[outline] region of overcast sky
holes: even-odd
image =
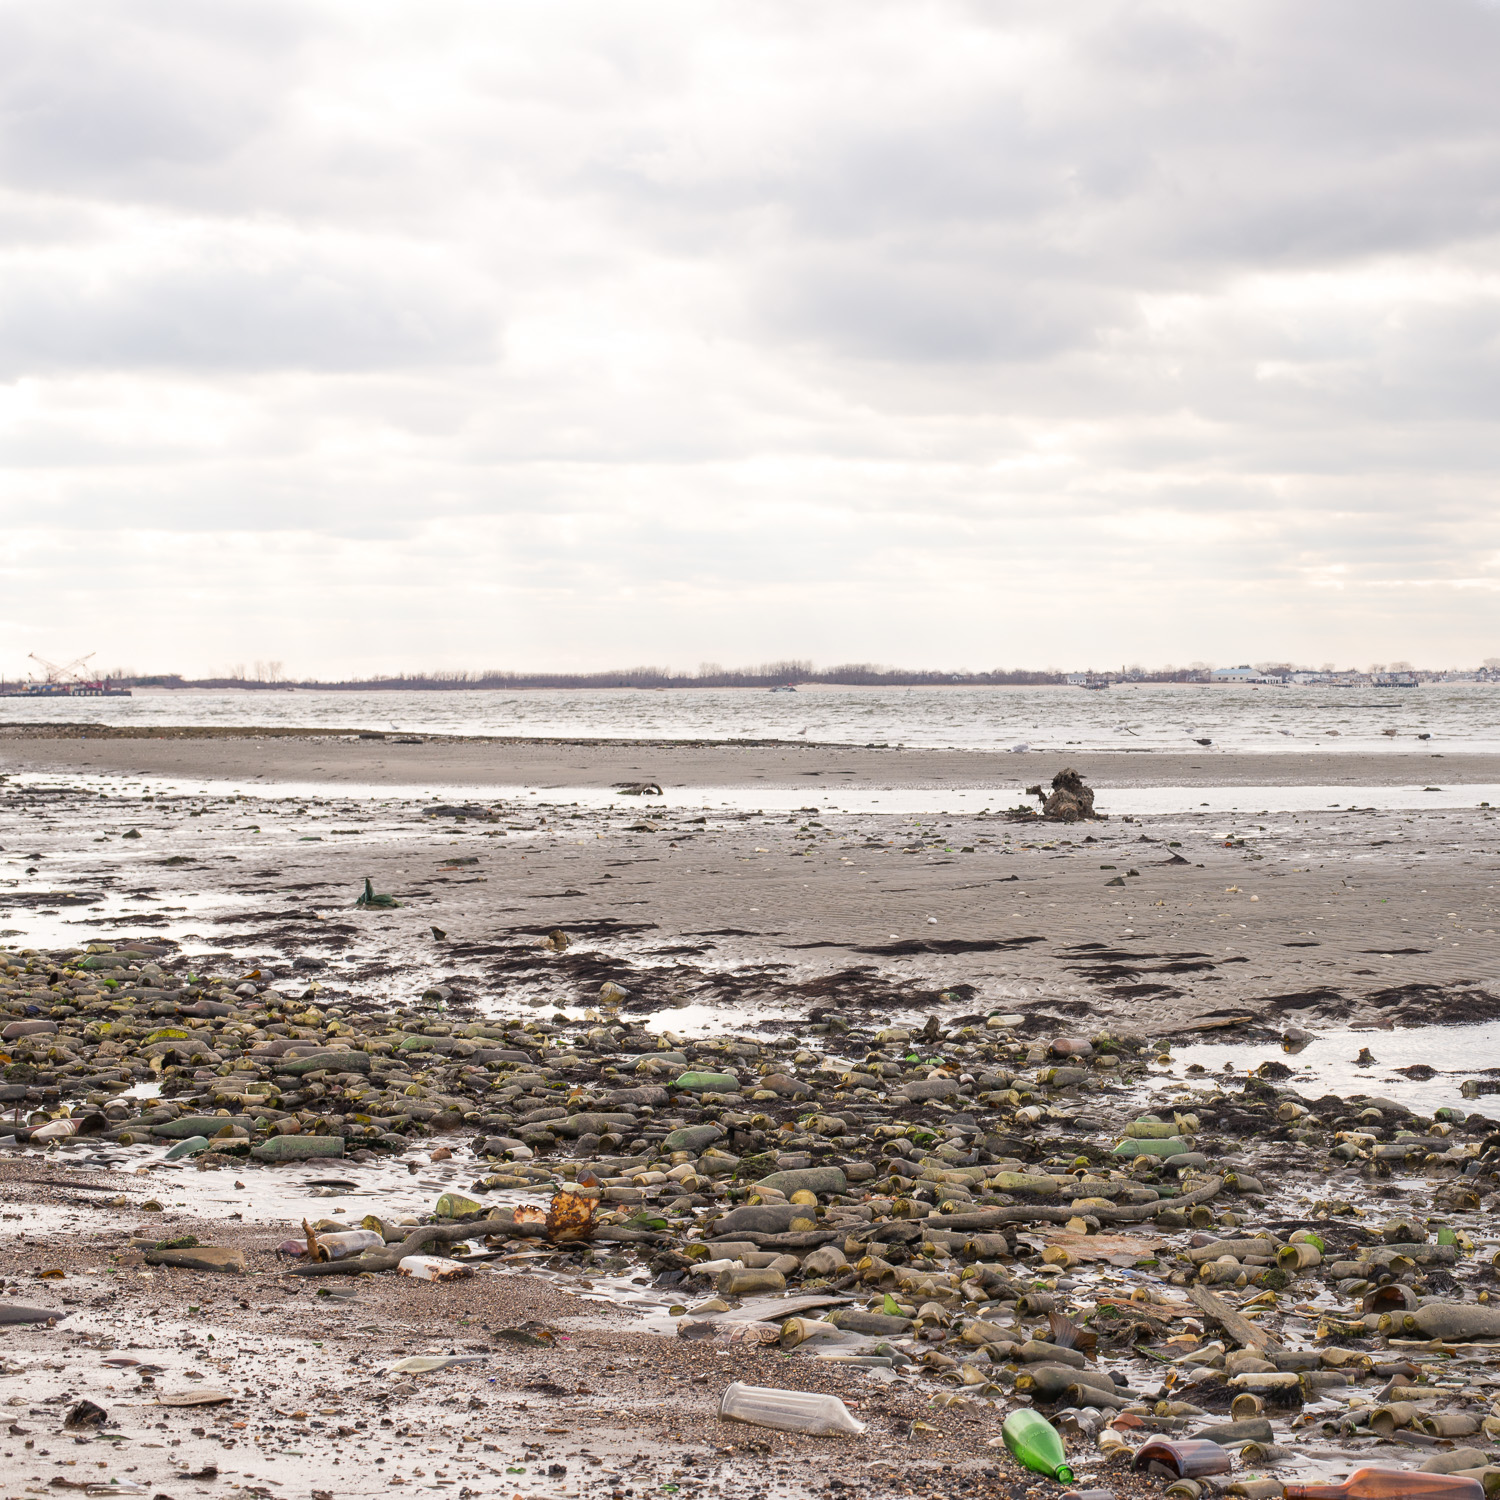
[[[800,657],[966,668],[1273,659],[1471,664],[1500,652],[1500,6],[1475,0],[1071,0],[572,3],[568,0],[0,0],[0,673],[16,674],[30,651],[192,675],[277,658],[295,675],[448,667],[583,668]]]

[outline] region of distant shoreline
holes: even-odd
[[[278,683],[243,681],[170,684],[122,680],[132,696],[151,698],[215,697],[230,694],[287,694],[303,696],[400,693],[429,694],[464,693],[523,694],[557,692],[621,693],[692,692],[759,694],[780,690],[772,680],[732,683],[678,679],[656,682],[601,682],[583,676],[575,680],[502,682],[430,682],[412,679],[339,683]],[[883,693],[899,690],[1015,692],[1054,691],[1071,694],[1087,691],[1079,685],[1036,674],[1041,680],[988,680],[982,675],[960,680],[925,680],[918,674],[877,681],[796,680],[791,689],[799,694],[840,693]],[[1500,683],[1456,679],[1448,682],[1438,679],[1400,690],[1364,683],[1250,683],[1241,681],[1170,678],[1113,681],[1104,691],[1121,694],[1141,690],[1225,690],[1279,693],[1291,691],[1389,692],[1393,702],[1426,686],[1500,687]],[[68,696],[13,698],[9,701],[69,702]],[[0,692],[12,692],[24,684],[0,682]]]

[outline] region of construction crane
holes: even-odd
[[[52,662],[31,652],[29,657],[45,671],[45,677],[40,679],[32,672],[27,683],[13,689],[0,686],[0,697],[50,698],[55,697],[132,697],[131,689],[115,685],[103,679],[84,677],[83,670],[92,659],[94,652],[63,665]]]
[[[90,653],[65,665],[58,665],[47,660],[34,653],[30,653],[28,658],[35,661],[47,672],[44,681],[49,684],[60,685],[66,682],[71,682],[86,686],[96,686],[82,676],[79,669],[85,666],[95,653]]]

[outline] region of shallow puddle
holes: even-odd
[[[477,785],[419,783],[392,785],[331,782],[213,780],[84,774],[12,773],[7,780],[12,787],[49,789],[72,787],[116,797],[123,792],[278,804],[354,802],[396,808],[438,804],[477,805],[520,815],[538,808],[583,808],[649,816],[652,810],[691,810],[695,812],[813,812],[899,815],[998,812],[1034,802],[1024,791],[1034,773],[1017,773],[1013,786],[956,788],[949,786],[803,787],[662,785],[662,796],[626,796],[614,787],[541,787],[504,783]],[[1094,782],[1097,808],[1117,816],[1205,813],[1259,813],[1500,807],[1500,783],[1444,784],[1440,770],[1431,783],[1396,785],[1317,784],[1207,787],[1190,785],[1141,787]],[[410,829],[335,830],[310,816],[307,828],[252,830],[265,836],[246,845],[335,837],[355,843],[403,837]],[[217,849],[235,847],[216,838]]]
[[[1378,1029],[1333,1029],[1316,1031],[1312,1042],[1296,1053],[1288,1053],[1279,1044],[1212,1041],[1173,1046],[1174,1072],[1190,1086],[1209,1082],[1229,1064],[1241,1076],[1272,1060],[1293,1069],[1293,1076],[1283,1082],[1308,1099],[1331,1093],[1347,1098],[1357,1094],[1384,1096],[1426,1115],[1443,1106],[1488,1114],[1484,1091],[1500,1092],[1500,1021],[1459,1026],[1436,1025],[1387,1031]],[[1459,1090],[1463,1080],[1477,1078],[1483,1091],[1478,1099],[1466,1099]],[[1368,1048],[1375,1060],[1367,1065],[1357,1061],[1363,1048]],[[1208,1077],[1185,1072],[1195,1064],[1205,1069]],[[1397,1070],[1417,1069],[1418,1077]],[[1435,1070],[1432,1077],[1420,1076],[1429,1068]]]

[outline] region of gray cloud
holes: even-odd
[[[676,166],[668,120],[655,141],[634,134],[628,152],[599,164],[595,182],[621,205],[630,226],[678,249],[694,244],[694,218],[710,255],[725,255],[739,241],[756,276],[755,249],[766,247],[760,303],[772,329],[821,337],[844,354],[889,357],[893,342],[920,359],[947,348],[954,358],[1048,356],[1088,339],[1035,333],[1055,320],[1046,307],[1076,303],[1066,322],[1114,327],[1120,295],[1214,290],[1243,273],[1320,268],[1448,249],[1500,231],[1500,123],[1492,83],[1500,67],[1500,13],[1473,0],[1338,2],[1317,5],[1082,5],[1062,11],[1003,6],[989,22],[1002,87],[983,69],[955,68],[951,87],[912,88],[910,75],[932,66],[934,38],[869,70],[864,110],[806,103],[800,132],[772,122],[773,149],[715,175]],[[1029,70],[1006,67],[1004,42],[1020,53],[1042,33],[1049,44],[1047,64]],[[966,328],[949,327],[949,298],[974,308]]]
[[[1088,284],[986,276],[982,266],[925,262],[918,256],[805,255],[762,283],[761,306],[769,324],[794,335],[815,331],[844,353],[886,360],[933,360],[1033,362],[1071,349],[1093,345],[1102,330],[1130,322],[1134,311],[1126,299]]]
[[[396,367],[479,362],[495,357],[497,336],[494,311],[469,287],[446,286],[433,267],[402,277],[392,265],[362,265],[328,256],[310,256],[297,263],[267,266],[194,264],[171,270],[149,269],[92,286],[85,267],[68,278],[48,269],[13,275],[0,288],[0,377],[71,370],[242,372],[293,370],[349,373]]]
[[[296,43],[306,28],[296,9],[277,0],[254,4],[231,0],[197,6],[186,0],[59,0],[44,7],[10,5],[0,11],[0,165],[9,180],[52,192],[78,190],[130,194],[172,172],[221,165],[258,132],[268,129],[286,104]]]

